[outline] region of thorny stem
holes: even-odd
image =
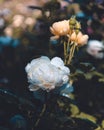
[[[68,55],[69,51],[70,40],[68,40],[67,47],[67,53]]]
[[[64,64],[67,65],[67,63],[69,52],[70,41],[69,39],[67,44],[65,40],[64,43]]]
[[[67,64],[68,66],[71,62],[72,58],[73,58],[76,45],[77,44],[73,43],[72,47],[71,47],[69,56]]]
[[[43,107],[41,113],[40,113],[38,118],[37,121],[36,121],[34,126],[32,130],[36,130],[36,128],[38,125],[41,119],[45,112],[47,107],[47,104],[48,96],[46,91],[45,98],[45,103],[44,101]]]
[[[41,119],[41,118],[43,115],[46,109],[46,104],[44,104],[41,112],[38,119],[37,120],[35,124],[35,128],[37,127]],[[34,128],[31,130],[35,130]]]
[[[65,65],[67,61],[67,45],[65,40],[64,42],[64,61]]]

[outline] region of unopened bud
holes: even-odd
[[[72,17],[71,17],[69,21],[69,25],[71,25],[75,26],[76,22],[76,20],[74,16]]]

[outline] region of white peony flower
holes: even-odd
[[[64,63],[61,58],[57,57],[51,59],[51,64],[52,64],[58,68],[66,72],[66,74],[69,74],[70,72],[69,68],[65,66],[64,67]]]
[[[64,62],[60,59],[62,58],[56,57],[51,60],[47,57],[46,56],[42,56],[39,58],[35,59],[30,62],[32,63],[28,63],[26,67],[25,68],[25,69],[27,73],[28,81],[30,84],[29,89],[31,90],[29,91],[34,91],[40,89],[40,88],[44,90],[49,91],[55,88],[56,87],[62,86],[64,84],[68,82],[69,78],[70,71],[68,67],[64,66]]]
[[[97,59],[101,59],[104,58],[104,46],[102,42],[97,40],[90,40],[88,43],[86,50],[88,54],[89,54],[95,58]]]

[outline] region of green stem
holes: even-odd
[[[77,44],[73,43],[72,47],[71,47],[69,56],[67,64],[68,66],[71,62],[72,58],[73,58],[76,45]]]
[[[65,65],[67,61],[67,45],[65,40],[64,42],[64,61]]]
[[[35,127],[37,127],[41,119],[41,118],[43,115],[46,109],[46,104],[44,104],[41,112],[38,119],[37,120],[35,124]]]

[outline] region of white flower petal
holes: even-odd
[[[104,53],[100,51],[104,50],[104,46],[102,42],[97,40],[90,40],[88,43],[86,50],[88,54],[92,56],[97,59],[101,59],[104,58]]]
[[[32,91],[36,91],[40,88],[39,87],[31,84],[30,86],[29,84],[29,90]]]
[[[48,57],[42,56],[42,57],[32,60],[31,63],[27,64],[27,67],[26,65],[25,69],[27,73],[28,82],[31,84],[29,88],[32,91],[36,91],[37,87],[35,86],[37,86],[42,89],[48,91],[52,90],[53,89],[58,86],[62,86],[63,84],[67,83],[69,78],[68,78],[70,71],[68,67],[64,66],[64,62],[60,59],[62,58],[57,57],[53,58],[50,62],[50,59]]]
[[[28,63],[26,67],[25,66],[25,71],[28,72],[31,67],[32,66]]]
[[[64,75],[62,79],[64,84],[68,82],[69,78],[67,75]]]
[[[61,58],[57,57],[55,57],[51,59],[51,64],[52,64],[57,67],[64,66],[64,63]]]

